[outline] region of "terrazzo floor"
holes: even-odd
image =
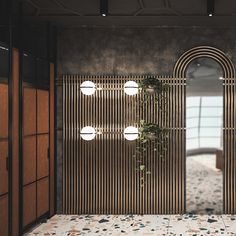
[[[204,155],[200,156],[187,157],[187,210],[190,214],[180,215],[96,215],[57,215],[48,220],[48,222],[40,225],[31,232],[24,235],[27,236],[52,236],[50,235],[63,236],[92,235],[112,235],[116,236],[123,235],[177,235],[186,236],[190,235],[195,236],[209,235],[213,236],[222,235],[236,235],[236,216],[228,215],[219,215],[222,211],[222,172],[215,168],[215,158],[211,155]],[[196,212],[200,215],[195,215]]]
[[[25,236],[49,236],[53,235],[60,236],[95,235],[112,235],[116,236],[125,235],[144,235],[168,236],[166,235],[194,236],[211,235],[209,236],[226,235],[236,235],[236,216],[226,215],[193,215],[190,214],[186,215],[146,215],[142,216],[138,215],[82,215],[57,215],[53,217],[46,223],[41,224],[38,228],[34,229],[31,233],[25,234]]]
[[[187,157],[186,166],[186,200],[187,198],[186,207],[188,213],[199,214],[222,214],[223,210],[223,176],[220,170],[215,168],[216,164],[216,160],[215,155],[199,155]]]

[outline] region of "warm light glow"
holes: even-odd
[[[128,95],[134,95],[138,93],[138,84],[136,82],[132,81],[127,81],[124,85],[124,92]]]
[[[83,127],[80,133],[81,138],[87,141],[89,141],[95,138],[96,133],[94,128],[90,126],[85,126],[87,127]]]
[[[130,141],[134,140],[138,138],[138,133],[139,135],[138,130],[138,128],[131,126],[127,127],[126,127],[124,131],[124,135],[125,139],[129,140]]]
[[[93,82],[89,81],[84,81],[80,86],[81,92],[86,95],[91,95],[95,93],[96,87],[95,89],[95,84]]]

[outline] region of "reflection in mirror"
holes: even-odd
[[[223,121],[223,72],[219,63],[213,59],[207,58],[199,58],[192,61],[188,66],[186,73],[187,82],[186,95],[186,167],[186,182],[187,186],[186,197],[187,201],[186,205],[188,213],[205,214],[221,214],[223,210],[223,170],[222,137],[223,133],[222,129]]]

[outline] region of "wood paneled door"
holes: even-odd
[[[10,89],[9,82],[9,48],[8,48],[1,44],[0,51],[0,236],[7,236],[10,232],[10,224],[9,220],[10,212],[10,206],[11,194],[10,181],[9,158],[10,160],[9,153],[10,136],[9,129],[10,124],[9,119],[10,118],[9,111],[9,87]]]
[[[49,91],[25,86],[23,89],[23,207],[23,227],[27,226],[36,221],[36,220],[49,212],[49,136]]]
[[[4,236],[8,236],[9,220],[8,215],[9,217],[9,174],[8,170],[9,166],[8,157],[8,146],[9,142],[8,125],[8,84],[4,84],[0,82],[0,225],[1,235]]]
[[[9,49],[7,46],[1,44],[0,51],[0,236],[15,236],[22,235],[24,230],[43,217],[48,217],[53,215],[55,210],[54,205],[54,100],[54,64],[44,59],[40,59],[23,53],[21,54],[18,49],[14,48]]]
[[[54,169],[52,170],[54,166],[54,156],[50,153],[54,153],[54,150],[50,151],[50,145],[53,145],[54,139],[49,135],[53,135],[53,120],[50,124],[50,117],[54,111],[54,104],[49,101],[53,98],[53,94],[50,94],[50,78],[54,84],[54,79],[50,75],[55,75],[49,71],[55,68],[50,67],[48,62],[48,77],[41,80],[39,79],[30,79],[35,75],[28,70],[26,76],[28,76],[27,82],[22,81],[22,168],[21,172],[22,178],[22,231],[24,231],[33,224],[39,221],[40,219],[48,217],[54,213],[54,200],[52,200],[54,196],[54,188],[49,187],[55,185],[50,182],[54,180]],[[47,77],[47,67],[45,73]],[[34,61],[33,59],[27,61]]]
[[[10,52],[3,47],[0,50],[0,122],[0,235],[7,236],[9,235],[14,236],[19,236],[19,54],[18,50],[14,48],[11,50],[12,54],[12,64],[11,77],[9,80],[9,55],[6,55]]]

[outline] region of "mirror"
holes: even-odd
[[[222,139],[223,133],[223,71],[220,64],[216,61],[210,58],[198,58],[190,62],[186,71],[187,84],[186,91],[186,185],[187,183],[186,196],[187,201],[186,206],[187,213],[202,214],[221,214],[223,211],[223,155],[222,151],[223,147]]]

